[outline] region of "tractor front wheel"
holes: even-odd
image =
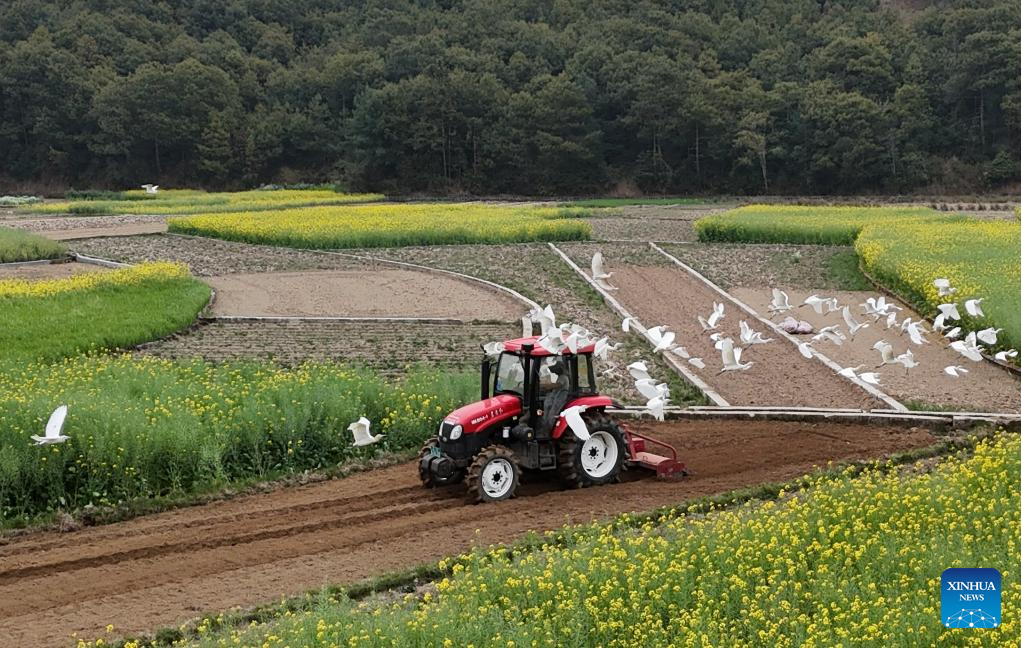
[[[626,446],[623,433],[616,420],[604,414],[598,414],[586,420],[590,437],[583,442],[568,428],[560,439],[559,470],[562,478],[568,485],[578,488],[615,482],[624,468],[626,459]]]
[[[438,437],[429,437],[420,450],[419,459],[419,469],[420,479],[425,487],[429,488],[450,485],[459,483],[463,480],[465,475],[464,470],[454,470],[450,476],[446,477],[440,477],[428,470],[422,467],[422,459],[426,458],[433,454],[433,448],[439,448],[439,443]]]
[[[469,499],[476,502],[493,502],[509,499],[514,496],[520,480],[520,470],[512,451],[504,446],[495,445],[482,449],[468,469],[466,481]]]

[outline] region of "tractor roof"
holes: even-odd
[[[533,336],[523,338],[508,340],[503,343],[505,351],[510,353],[521,354],[523,345],[530,344],[534,346],[530,355],[533,357],[541,357],[553,355],[549,351],[538,345],[537,340],[542,336]],[[578,348],[578,354],[591,354],[594,350],[595,344],[591,343]],[[565,349],[564,354],[569,355],[571,352]]]

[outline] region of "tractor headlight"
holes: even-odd
[[[458,424],[453,427],[450,432],[449,437],[450,441],[455,441],[461,437],[463,430],[462,426]]]

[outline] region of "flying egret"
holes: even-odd
[[[913,322],[907,327],[906,331],[912,343],[918,345],[922,345],[928,343],[924,336],[924,330],[921,325],[921,322]]]
[[[373,444],[381,440],[385,436],[381,434],[373,436],[370,431],[371,427],[371,423],[366,417],[362,416],[355,422],[349,425],[347,429],[353,433],[354,439],[353,446],[358,447],[365,446]]]
[[[675,333],[670,331],[666,330],[666,326],[657,326],[646,331],[647,337],[654,346],[654,352],[657,353],[667,350],[672,345],[675,338]]]
[[[853,338],[856,333],[862,329],[867,328],[870,324],[857,322],[852,315],[849,306],[844,306],[842,310],[842,316],[845,323],[848,328],[849,335]]]
[[[831,329],[835,327],[828,327],[822,330],[817,334],[812,337],[812,341],[816,342],[825,340],[829,341],[838,346],[843,346],[843,338]]]
[[[544,336],[552,329],[556,328],[556,319],[553,311],[551,305],[548,305],[544,308],[534,313],[533,319],[540,324],[541,332]]]
[[[536,343],[550,354],[556,355],[560,355],[564,348],[564,343],[559,334],[559,329],[553,328],[545,335],[539,337]]]
[[[675,345],[669,350],[673,353],[685,359],[690,359],[690,354],[686,348],[679,345]]]
[[[627,365],[627,370],[635,380],[639,380],[652,379],[648,372],[648,367],[644,361],[637,361]]]
[[[947,339],[955,339],[960,336],[962,332],[962,328],[958,326],[953,328],[944,335]]]
[[[974,332],[968,334],[965,340],[957,340],[951,343],[950,347],[965,357],[974,362],[981,362],[983,358],[981,351],[977,346],[976,335]]]
[[[596,285],[606,291],[614,291],[618,289],[617,287],[611,285],[600,279],[593,280],[596,284]]]
[[[860,305],[865,308],[865,314],[874,316],[877,321],[881,317],[889,316],[891,310],[892,312],[903,310],[894,304],[886,302],[885,296],[881,295],[877,298],[871,297],[866,299],[865,303]]]
[[[714,301],[713,304],[713,313],[709,316],[708,321],[710,328],[715,329],[720,321],[725,318],[724,312],[726,306],[722,303],[718,303]]]
[[[697,368],[702,369],[706,368],[705,362],[700,358],[696,357],[694,358],[689,358],[688,363]]]
[[[591,262],[592,277],[599,287],[609,291],[616,290],[616,287],[610,285],[606,282],[613,274],[605,272],[603,265],[603,256],[600,250],[593,255]]]
[[[970,372],[966,368],[959,366],[948,366],[944,368],[944,373],[951,376],[956,378],[960,377]]]
[[[939,296],[947,296],[956,292],[955,288],[951,287],[950,282],[947,278],[936,278],[933,283],[938,290]]]
[[[740,347],[735,347],[732,338],[727,338],[722,341],[721,356],[722,354],[723,367],[720,373],[728,371],[742,371],[750,369],[755,362],[750,362],[742,364],[740,361],[742,350]]]
[[[603,264],[603,256],[601,251],[596,251],[592,258],[591,262],[592,278],[596,280],[604,280],[609,279],[613,274],[605,272]]]
[[[948,328],[945,322],[946,316],[941,312],[935,319],[933,323],[933,331],[940,332]]]
[[[961,319],[961,311],[958,309],[957,304],[939,304],[936,308],[938,309],[940,314],[944,315],[946,319]]]
[[[895,362],[904,366],[907,371],[918,366],[918,364],[914,357],[913,353],[910,349],[895,358]]]
[[[862,381],[868,384],[876,386],[880,386],[880,374],[875,372],[867,372],[865,373],[859,374],[858,378]]]
[[[35,441],[35,445],[41,445],[62,444],[71,437],[61,434],[66,420],[68,408],[66,405],[61,405],[53,411],[46,425],[44,436],[32,435],[30,438]]]
[[[976,318],[980,317],[984,317],[984,313],[980,305],[984,298],[973,298],[965,302],[965,309],[969,315]]]
[[[159,185],[148,184],[140,185],[145,191],[147,195],[154,195],[158,193]]]
[[[1002,328],[994,328],[990,327],[977,332],[977,339],[990,346],[997,344],[997,334],[1003,330]]]
[[[666,404],[667,399],[659,396],[648,401],[646,405],[646,411],[659,421],[663,421],[665,417],[665,413],[664,409]]]
[[[857,378],[857,372],[865,368],[865,365],[859,365],[855,367],[848,367],[840,369],[837,373],[838,375],[849,378]]]
[[[1010,349],[1012,350],[1001,351],[995,354],[995,359],[1001,362],[1007,362],[1014,359],[1018,357],[1018,351],[1014,349]]]
[[[836,302],[835,298],[824,298],[814,294],[805,299],[805,300],[799,307],[810,306],[817,314],[824,315],[824,308],[827,308],[826,312],[833,312],[835,309]]]
[[[617,350],[621,346],[620,343],[614,344],[609,343],[607,336],[595,341],[594,351],[594,355],[600,359],[605,361],[607,359],[609,352]]]
[[[500,355],[505,349],[503,342],[488,342],[483,345],[483,350],[486,356],[491,356],[489,357]]]
[[[937,306],[937,308],[946,319],[953,320],[960,320],[960,314],[957,305],[954,303],[945,303]]]
[[[584,442],[590,438],[590,434],[586,424],[581,414],[587,410],[589,406],[583,405],[577,405],[566,408],[561,412],[560,417],[564,419],[571,430],[578,439]]]
[[[747,323],[745,320],[740,320],[740,338],[742,343],[747,346],[748,345],[765,344],[774,340],[771,338],[764,338],[762,333],[754,331]]]
[[[896,326],[897,322],[896,313],[891,313],[887,316],[886,323],[886,327],[885,325],[886,331]]]
[[[769,308],[769,312],[774,313],[780,313],[788,311],[792,309],[789,297],[787,293],[774,287],[772,290],[772,300]]]
[[[666,383],[656,383],[656,381],[651,379],[635,380],[635,386],[638,392],[648,400],[658,397],[669,397],[669,389]]]
[[[873,345],[873,349],[879,352],[881,356],[881,362],[879,366],[890,364],[895,364],[897,361],[893,354],[893,346],[884,340],[880,340]]]

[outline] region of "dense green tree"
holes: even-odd
[[[1016,0],[932,0],[926,3],[865,0],[546,0],[176,0],[10,0],[0,4],[0,183],[29,180],[114,186],[151,179],[165,185],[246,186],[284,179],[339,180],[354,188],[392,192],[547,193],[601,192],[618,185],[654,192],[806,192],[901,191],[940,186],[977,189],[1015,182],[1021,153],[1021,15]]]

